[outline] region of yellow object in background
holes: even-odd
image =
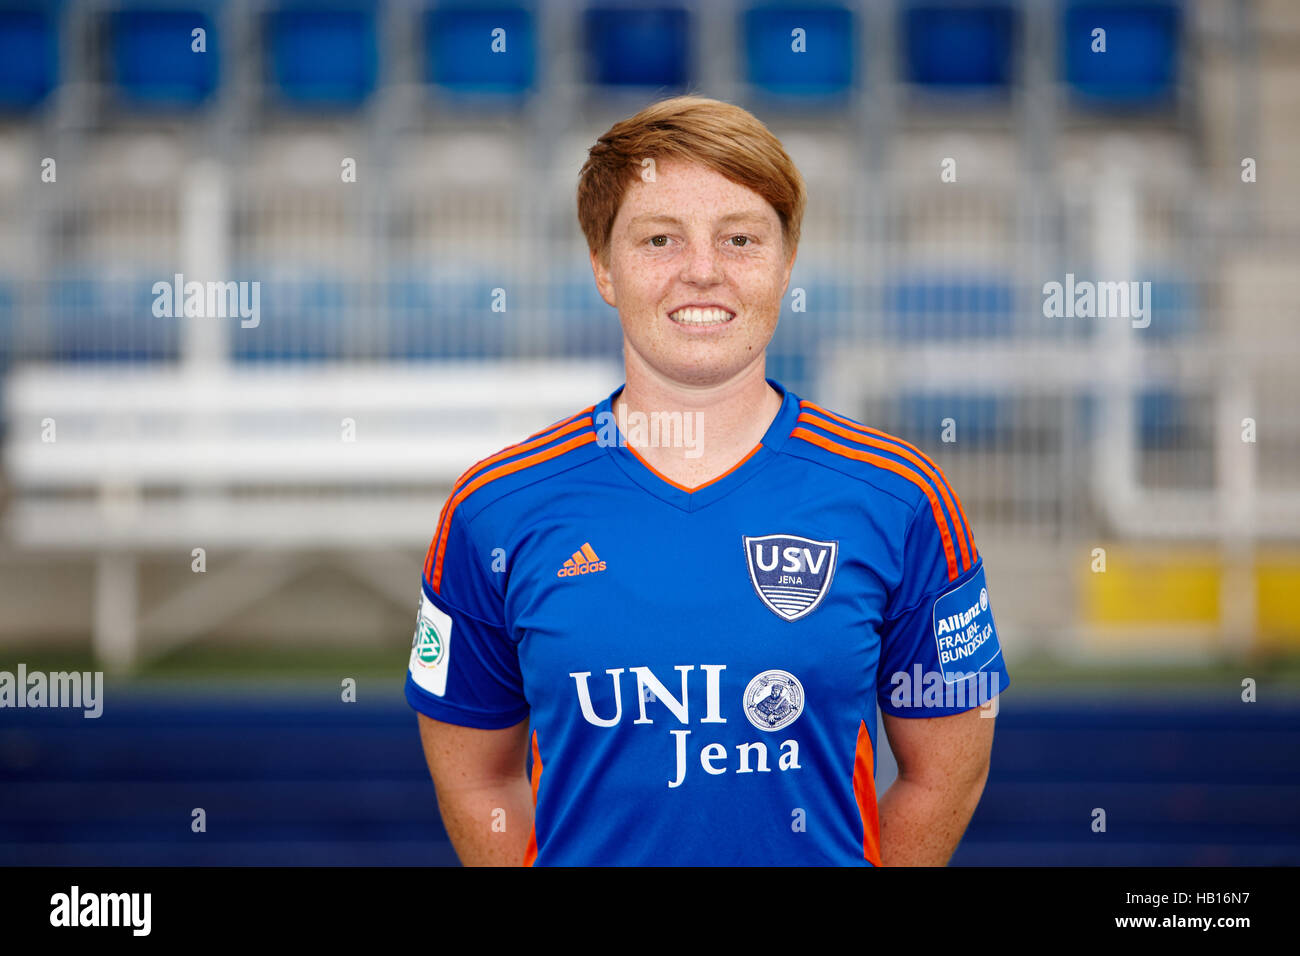
[[[1300,555],[1300,551],[1270,551],[1259,554],[1256,565],[1257,611],[1259,646],[1271,650],[1300,650]]]
[[[1203,546],[1189,547],[1107,545],[1105,571],[1094,571],[1091,552],[1084,556],[1080,585],[1080,610],[1084,626],[1098,635],[1112,633],[1139,634],[1149,628],[1152,646],[1160,646],[1183,635],[1202,634],[1220,628],[1224,563],[1217,549]],[[1300,550],[1269,549],[1257,551],[1252,577],[1255,589],[1253,650],[1300,650]]]

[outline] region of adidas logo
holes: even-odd
[[[580,549],[571,556],[557,572],[558,577],[574,576],[602,571],[606,570],[606,562],[600,559],[588,541],[584,542]]]

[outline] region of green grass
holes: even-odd
[[[1036,694],[1067,693],[1078,690],[1131,696],[1147,692],[1159,694],[1182,693],[1240,700],[1244,678],[1255,679],[1257,700],[1267,700],[1272,694],[1293,698],[1300,696],[1300,656],[1258,656],[1235,660],[1226,658],[1208,661],[1202,664],[1063,664],[1041,654],[1012,661],[1009,670],[1014,688]]]
[[[1075,680],[1113,684],[1146,683],[1199,683],[1209,681],[1232,680],[1239,683],[1242,678],[1251,677],[1300,686],[1300,656],[1282,657],[1268,657],[1260,656],[1237,660],[1225,658],[1198,664],[1185,663],[1157,665],[1149,664],[1118,664],[1066,665],[1042,655],[1035,655],[1012,661],[1011,672],[1013,679],[1018,678],[1028,683],[1051,683],[1063,677]]]

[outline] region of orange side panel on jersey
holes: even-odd
[[[806,400],[801,400],[801,407],[807,407],[826,417],[833,419],[851,429],[864,434],[869,434],[890,440],[908,449],[920,457],[939,475],[942,483],[946,485],[946,478],[937,465],[916,447],[898,437],[843,417]],[[977,560],[978,556],[971,531],[959,498],[956,493],[951,493],[962,522],[970,547],[971,561]]]
[[[792,431],[791,435],[813,443],[831,452],[854,460],[865,461],[896,473],[919,487],[926,495],[930,503],[933,517],[939,530],[947,563],[949,580],[955,580],[959,575],[955,548],[937,495],[928,482],[909,468],[895,461],[870,453],[847,447],[806,429],[797,427]]]
[[[873,768],[874,760],[872,742],[864,721],[860,721],[855,757],[853,776],[854,795],[858,805],[863,826],[863,846],[864,858],[876,866],[882,866],[878,812]]]
[[[899,455],[918,467],[931,481],[942,497],[946,506],[946,517],[951,520],[952,528],[956,535],[961,554],[963,572],[971,567],[971,557],[968,551],[967,538],[963,524],[957,517],[958,513],[945,485],[925,461],[905,449],[841,426],[808,413],[801,413],[797,420],[810,423],[847,439]]]
[[[597,437],[594,431],[588,431],[541,452],[499,466],[482,474],[464,486],[450,501],[442,527],[435,541],[436,554],[430,583],[435,593],[439,593],[446,542],[455,508],[467,497],[480,487],[492,481],[562,455],[575,448],[596,441]]]
[[[595,409],[593,405],[571,417],[530,436],[523,442],[508,447],[472,465],[458,478],[441,510],[435,535],[426,555],[423,574],[425,578],[429,578],[439,541],[444,538],[444,525],[447,520],[453,499],[466,482],[482,468],[515,454],[528,451],[556,438],[587,426],[591,424],[591,418],[582,418]]]
[[[523,865],[530,866],[534,864],[537,854],[535,814],[540,782],[543,769],[538,747],[536,728],[532,734],[532,753],[533,761],[531,781],[533,803],[534,807],[534,824],[529,837]]]

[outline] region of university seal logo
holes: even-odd
[[[795,621],[811,613],[823,601],[834,575],[838,546],[836,541],[818,541],[795,535],[774,534],[763,536],[744,536],[743,541],[750,579],[758,596],[769,609],[786,621]]]
[[[769,670],[756,675],[746,688],[743,701],[744,711],[751,724],[763,731],[773,731],[783,728],[795,721],[802,712],[804,704],[804,692],[801,684],[791,673],[781,670]]]

